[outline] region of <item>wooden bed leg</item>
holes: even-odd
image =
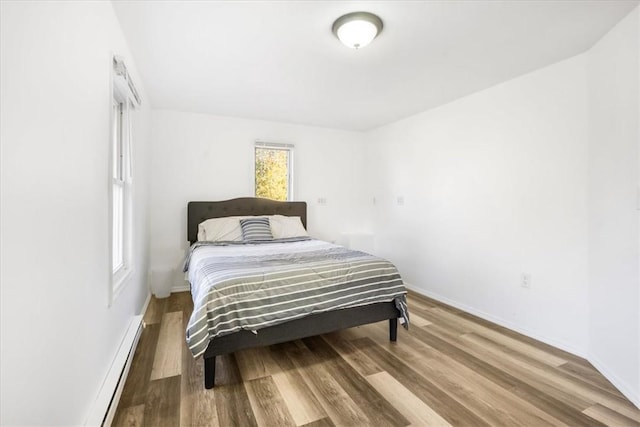
[[[393,319],[389,319],[389,323],[390,341],[395,342],[397,339],[397,333],[398,319],[396,318],[391,318]]]
[[[213,389],[215,382],[215,367],[216,357],[214,356],[208,358],[204,358],[204,373],[205,389]]]

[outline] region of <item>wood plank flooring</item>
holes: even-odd
[[[388,321],[269,347],[258,348],[218,357],[216,364],[216,388],[204,390],[202,359],[194,360],[184,343],[184,332],[193,307],[189,293],[181,292],[162,300],[153,298],[145,315],[146,322],[114,420],[115,426],[364,426],[534,426],[551,425],[588,426],[640,426],[640,412],[585,360],[417,294],[410,292],[408,300],[412,323],[409,332],[399,327],[398,342],[388,341]]]

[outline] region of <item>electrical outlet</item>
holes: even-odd
[[[405,196],[398,196],[397,199],[397,205],[399,206],[403,206],[405,202],[404,197]]]
[[[318,204],[322,205],[326,205],[327,203],[327,199],[325,197],[321,197],[317,199]]]
[[[527,273],[523,273],[521,276],[521,287],[528,289],[532,288],[531,287],[531,275]]]

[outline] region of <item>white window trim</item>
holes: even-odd
[[[269,149],[284,150],[289,152],[288,159],[288,188],[287,201],[291,201],[295,200],[294,194],[294,150],[295,146],[293,144],[269,142],[257,140],[253,146],[254,165],[253,178],[253,184],[254,188],[253,193],[255,197],[257,189],[255,183],[255,164],[256,148],[264,148]]]
[[[126,286],[134,269],[133,242],[133,203],[132,140],[133,110],[140,105],[140,98],[121,59],[114,56],[113,61],[111,85],[110,145],[109,190],[109,225],[109,269],[111,273],[108,304],[110,307]],[[117,184],[121,184],[123,193],[122,201],[123,205],[122,224],[122,263],[114,270],[114,247],[115,243],[114,216],[114,188]],[[118,155],[115,147],[116,133],[115,119],[114,110],[118,110],[122,115],[120,126],[120,159],[117,159]],[[123,107],[121,111],[112,107],[117,103]],[[116,172],[116,162],[121,162],[119,167]]]

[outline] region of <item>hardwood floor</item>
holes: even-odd
[[[399,328],[398,341],[392,344],[388,339],[388,321],[269,347],[252,349],[216,358],[216,388],[204,390],[202,360],[194,360],[184,342],[184,331],[192,310],[190,295],[184,291],[161,300],[153,298],[145,315],[146,327],[142,334],[114,421],[117,426],[331,426],[336,425],[413,426],[494,426],[585,425],[640,426],[640,412],[585,360],[435,301],[410,293],[408,300],[412,322],[409,332]]]

